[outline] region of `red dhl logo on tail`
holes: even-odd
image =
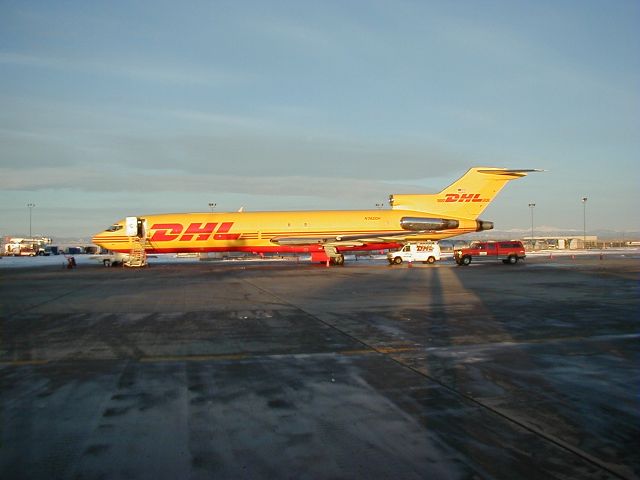
[[[439,198],[437,202],[488,202],[491,200],[487,199],[480,198],[480,194],[455,194],[451,193],[445,195],[445,198]]]
[[[234,222],[222,222],[217,229],[218,223],[215,223],[190,223],[183,234],[184,226],[178,223],[166,223],[154,224],[150,229],[155,233],[148,239],[152,242],[174,241],[176,240],[183,241],[205,241],[210,239],[213,233],[213,240],[237,240],[241,234],[233,234],[229,232]]]

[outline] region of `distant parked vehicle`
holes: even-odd
[[[46,250],[46,246],[51,243],[51,239],[46,237],[22,238],[14,237],[12,238],[8,238],[4,246],[3,254],[10,256],[26,256],[47,255]]]
[[[45,255],[58,255],[60,254],[60,250],[58,246],[46,246],[45,249]]]

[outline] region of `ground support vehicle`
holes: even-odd
[[[524,247],[521,241],[506,241],[492,242],[474,242],[467,248],[456,249],[454,252],[454,259],[458,265],[467,266],[473,261],[483,261],[490,260],[494,261],[501,260],[506,264],[515,264],[520,260],[524,260],[526,256]]]
[[[409,243],[403,246],[403,248],[397,251],[392,251],[387,253],[387,259],[390,264],[400,264],[404,261],[409,262],[420,262],[432,264],[441,259],[441,254],[440,247],[437,242],[423,242],[419,243]]]

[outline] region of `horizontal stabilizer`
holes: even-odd
[[[525,176],[529,173],[538,172],[542,172],[546,170],[538,169],[478,169],[478,173],[490,174],[497,175],[512,176],[521,177]]]

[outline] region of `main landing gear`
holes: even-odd
[[[327,266],[331,265],[335,265],[340,266],[344,265],[345,261],[344,255],[338,251],[336,247],[332,246],[327,246],[322,249],[325,251],[312,252],[312,261],[319,261],[327,264]]]
[[[343,266],[345,261],[344,256],[345,255],[339,254],[330,258],[330,263],[333,265]]]

